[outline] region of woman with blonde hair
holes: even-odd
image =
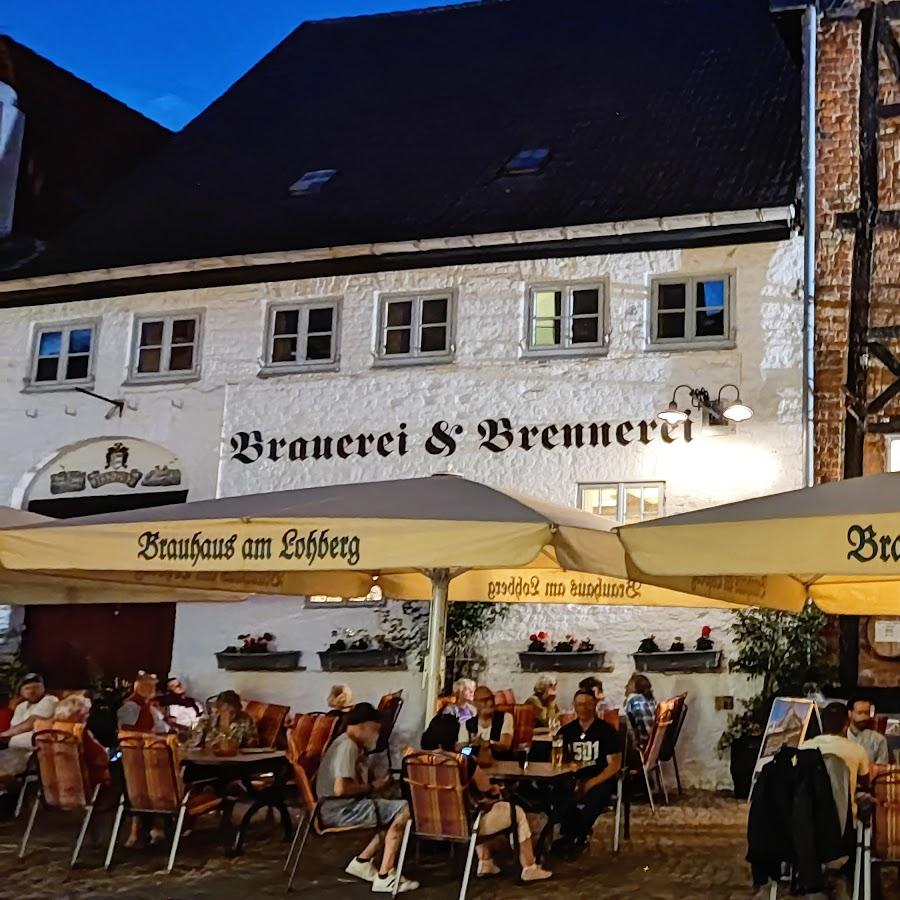
[[[110,784],[109,761],[107,752],[86,726],[82,734],[83,758],[92,788],[99,784]],[[52,722],[80,724],[86,725],[92,704],[89,698],[81,694],[74,694],[66,697],[57,704]]]
[[[476,685],[474,680],[464,677],[456,680],[453,685],[454,701],[443,708],[442,712],[447,715],[454,715],[461,725],[478,713],[473,702]]]
[[[336,713],[344,713],[353,707],[353,696],[351,687],[346,684],[340,684],[332,686],[326,700],[326,703],[330,710]]]
[[[524,702],[534,707],[535,711],[535,719],[534,724],[536,728],[548,728],[551,722],[559,720],[559,710],[556,702],[558,683],[556,676],[548,674],[543,674],[535,682],[533,695]]]

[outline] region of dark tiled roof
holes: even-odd
[[[763,0],[507,0],[507,1],[303,24],[117,189],[103,206],[81,220],[27,274],[247,253],[559,226],[782,205],[793,201],[799,171],[800,75]],[[538,176],[497,177],[505,162],[521,148],[550,147],[548,164]],[[339,170],[318,195],[290,197],[287,190],[306,170]]]

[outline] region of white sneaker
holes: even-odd
[[[521,880],[525,882],[544,880],[552,877],[552,872],[543,868],[537,864],[524,867],[522,870]]]
[[[378,876],[378,868],[370,861],[361,861],[355,856],[344,870],[346,874],[356,877],[368,882],[373,882]]]
[[[478,861],[477,876],[479,878],[499,875],[501,871],[500,869],[493,860]]]
[[[384,877],[377,873],[372,885],[372,892],[393,893],[395,880],[397,876],[395,871],[393,871]],[[419,888],[419,883],[401,876],[397,893],[413,891]]]

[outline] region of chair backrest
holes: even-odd
[[[619,708],[613,709],[605,709],[602,713],[602,719],[618,731],[621,723],[621,717]],[[571,719],[575,718],[574,712]]]
[[[455,696],[449,695],[450,696],[438,697],[435,706],[435,712],[439,713],[446,707],[456,702]]]
[[[560,728],[564,726],[575,720],[577,717],[574,711],[565,711],[559,713],[558,720],[559,720]]]
[[[848,826],[848,817],[851,809],[850,798],[850,772],[846,763],[839,755],[828,753],[822,753],[823,761],[829,776],[830,783],[839,825],[842,835]]]
[[[283,738],[284,724],[290,709],[288,706],[266,703],[259,701],[250,700],[245,703],[245,711],[253,718],[256,723],[261,746],[268,746],[272,747],[283,746]]]
[[[516,704],[513,709],[513,721],[514,725],[512,747],[515,749],[532,743],[534,735],[535,707],[530,704]]]
[[[161,735],[120,731],[119,740],[126,789],[131,807],[136,810],[149,812],[174,813],[178,808],[184,794],[184,787],[180,770],[178,738],[173,734]]]
[[[666,762],[670,761],[673,757],[677,743],[687,713],[686,692],[664,702],[672,703],[672,726],[667,730],[666,739],[661,749],[660,760]]]
[[[669,730],[673,725],[673,705],[671,701],[665,700],[658,704],[652,729],[642,756],[644,765],[648,770],[653,768],[658,764]]]
[[[50,806],[67,810],[82,808],[89,802],[91,794],[90,781],[84,760],[83,747],[84,725],[42,720],[35,724],[34,737],[42,793],[45,803]]]
[[[411,753],[404,758],[402,768],[403,787],[409,801],[413,829],[418,836],[428,839],[458,841],[467,841],[470,836],[470,806],[468,796],[468,763],[463,755],[446,752],[423,752]]]
[[[400,691],[383,697],[378,710],[381,717],[381,727],[377,743],[372,752],[377,753],[385,752],[388,748],[391,736],[399,714],[404,702]]]
[[[494,693],[495,708],[500,711],[512,713],[516,703],[515,695],[513,689],[504,689]]]
[[[875,808],[873,824],[873,854],[878,860],[896,862],[900,861],[900,765],[880,767],[871,784],[871,791],[875,801]]]
[[[337,717],[322,713],[310,713],[297,716],[287,736],[287,755],[293,766],[301,766],[309,779],[314,779],[324,752],[331,740],[338,721]]]

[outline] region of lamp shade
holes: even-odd
[[[657,417],[668,424],[674,426],[684,423],[688,418],[687,413],[679,409],[674,400],[669,403],[667,408],[657,414]]]
[[[738,400],[732,403],[725,408],[722,413],[723,417],[732,422],[742,422],[750,419],[753,415],[753,410],[748,406],[744,404]]]

